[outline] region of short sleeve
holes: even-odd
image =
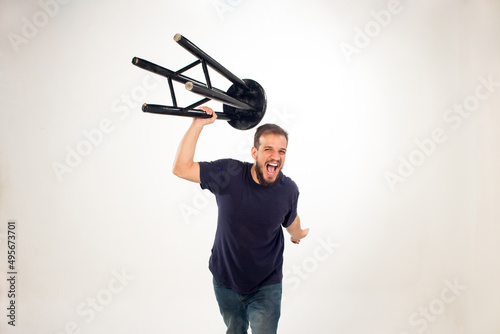
[[[286,216],[282,225],[285,228],[289,227],[294,221],[298,215],[297,211],[299,192],[298,188],[295,183],[292,182],[293,186],[293,189],[289,200],[290,202],[290,210]]]
[[[238,162],[236,160],[228,159],[221,159],[210,162],[199,162],[200,168],[200,185],[202,189],[207,189],[216,195],[219,194],[226,188],[230,181],[230,178],[235,175],[235,170],[240,170],[236,167]]]

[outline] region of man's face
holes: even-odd
[[[257,150],[254,146],[252,149],[252,156],[255,161],[255,171],[258,183],[265,186],[269,186],[273,185],[278,181],[281,174],[281,171],[284,165],[287,147],[287,141],[285,137],[281,135],[271,134],[265,134],[260,137],[259,142],[260,144]]]

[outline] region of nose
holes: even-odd
[[[271,155],[271,157],[273,160],[280,161],[280,156],[278,152],[277,151],[273,151]]]

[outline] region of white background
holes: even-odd
[[[190,123],[190,119],[142,113],[141,103],[171,104],[166,81],[130,64],[135,55],[176,71],[195,59],[172,39],[179,32],[239,77],[256,80],[264,87],[269,102],[264,122],[275,122],[289,130],[290,138],[285,173],[297,182],[301,191],[299,211],[304,227],[311,227],[310,235],[298,246],[286,242],[284,296],[280,333],[426,334],[500,334],[500,260],[500,183],[499,136],[500,78],[500,2],[492,0],[310,1],[258,0],[123,1],[33,1],[1,0],[0,8],[0,203],[1,333],[224,333],[224,327],[213,294],[208,262],[216,224],[216,204],[210,194],[170,173],[177,145]],[[249,161],[253,130],[239,131],[220,120],[203,131],[195,159],[206,160],[228,157]],[[7,222],[17,221],[17,248],[16,327],[7,324]],[[175,87],[181,106],[200,99],[179,85]],[[214,74],[214,86],[226,91],[230,83]],[[221,103],[209,103],[215,110],[222,111]],[[188,74],[199,78],[200,68]]]

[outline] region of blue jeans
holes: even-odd
[[[281,311],[282,284],[273,284],[260,287],[257,292],[250,294],[240,294],[220,283],[214,278],[213,280],[214,290],[221,314],[227,327],[227,334],[247,334],[249,324],[253,334],[276,334]]]

